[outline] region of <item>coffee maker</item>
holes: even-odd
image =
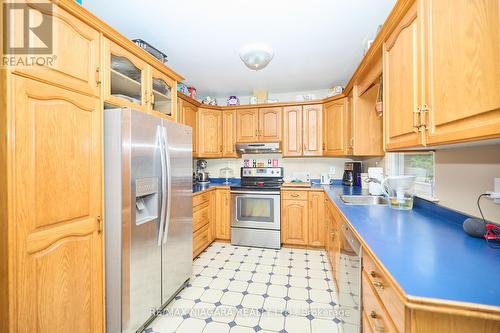
[[[362,171],[362,163],[359,161],[354,161],[350,162],[345,162],[344,167],[344,172],[342,181],[343,185],[350,186],[360,186],[360,175]]]

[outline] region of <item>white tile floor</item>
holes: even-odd
[[[360,328],[351,324],[353,309],[338,306],[339,296],[336,292],[328,260],[324,251],[285,248],[275,250],[232,246],[225,243],[214,243],[194,261],[191,282],[167,307],[164,312],[151,325],[145,332],[228,333],[279,332],[318,333],[357,332]]]

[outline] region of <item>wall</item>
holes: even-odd
[[[484,144],[470,147],[461,147],[440,149],[435,152],[435,195],[439,200],[439,204],[467,214],[479,217],[480,215],[476,202],[478,196],[483,192],[493,190],[493,178],[500,178],[500,144]],[[492,200],[488,199],[481,199],[481,205],[485,218],[495,222],[500,223],[500,204],[494,204]],[[363,160],[364,171],[371,166],[385,166],[385,158],[368,158]]]
[[[320,90],[316,90],[302,91],[282,93],[276,93],[268,92],[268,99],[278,99],[279,102],[289,102],[296,101],[296,95],[300,95],[313,94],[315,95],[315,99],[322,99],[330,96],[331,91],[328,89],[324,89]],[[216,98],[218,105],[223,106],[227,105],[227,98],[230,96],[216,96]],[[244,105],[250,103],[250,97],[253,95],[246,95],[242,96],[236,96],[240,99],[240,104]],[[200,96],[200,101],[206,96]]]
[[[267,160],[275,158],[278,159],[280,167],[284,167],[285,174],[284,176],[286,180],[291,179],[293,172],[298,172],[309,171],[312,177],[310,178],[319,179],[322,172],[328,173],[331,167],[335,167],[335,178],[338,179],[342,178],[344,167],[344,162],[351,161],[351,159],[345,158],[325,158],[321,157],[315,158],[282,158],[282,156],[278,154],[258,154],[254,155],[250,154],[246,154],[241,157],[243,158],[234,159],[227,158],[223,159],[207,159],[208,164],[207,167],[210,177],[219,177],[220,168],[228,167],[232,168],[234,173],[235,177],[240,178],[240,167],[243,167],[243,159],[250,159],[250,164],[254,158],[259,162],[264,162],[267,166]]]

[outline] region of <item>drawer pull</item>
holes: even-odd
[[[299,197],[299,195],[297,194],[291,194],[291,197]]]
[[[384,289],[384,284],[382,282],[378,281],[374,281],[373,284],[377,287],[381,289]]]
[[[375,311],[371,311],[370,316],[371,318],[376,319],[377,317],[377,315]]]
[[[371,271],[370,274],[374,279],[377,275],[375,271]]]

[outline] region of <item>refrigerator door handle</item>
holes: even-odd
[[[171,174],[172,176],[171,167],[171,158],[169,149],[169,145],[167,137],[166,129],[164,126],[162,131],[164,139],[165,149],[166,160],[167,186],[166,185],[168,194],[167,199],[166,212],[164,228],[163,240],[163,244],[165,244],[167,240],[169,226],[170,222],[171,208],[171,197],[172,199],[171,190]]]
[[[167,202],[166,193],[167,189],[166,182],[166,172],[167,174],[166,165],[166,154],[165,149],[163,127],[159,125],[157,128],[157,132],[159,141],[160,152],[161,168],[161,192],[162,190],[161,199],[161,209],[159,225],[158,236],[158,246],[161,246],[162,242],[163,234],[164,227]]]

